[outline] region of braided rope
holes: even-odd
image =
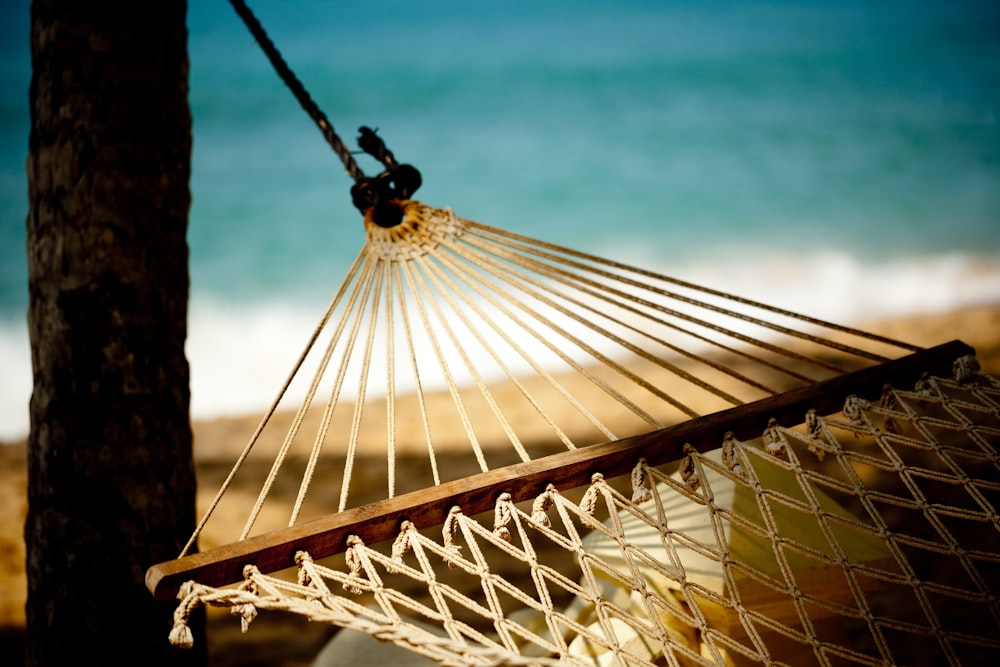
[[[345,170],[356,183],[367,178],[354,159],[350,151],[339,137],[328,119],[309,94],[283,58],[259,21],[243,0],[230,0],[232,5],[255,39],[280,77],[309,116],[319,128],[324,138],[344,165]]]

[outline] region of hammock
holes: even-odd
[[[997,589],[1000,542],[996,514],[1000,383],[980,373],[970,348],[957,342],[923,350],[499,230],[414,201],[404,201],[401,224],[387,228],[366,219],[368,241],[281,390],[188,545],[192,546],[237,476],[245,472],[294,379],[312,368],[305,397],[273,452],[257,498],[232,543],[151,567],[146,582],[158,598],[181,597],[172,642],[189,644],[185,619],[199,604],[230,606],[248,624],[259,610],[279,609],[370,634],[446,664],[686,664],[811,663],[907,664],[935,654],[954,664],[975,664],[999,654]],[[388,486],[380,502],[352,505],[351,472],[371,432],[383,445]],[[414,469],[396,470],[396,442],[419,439],[434,487],[406,488]],[[434,434],[459,423],[466,456],[440,458]],[[344,453],[345,469],[315,476],[330,449]],[[338,507],[309,507],[310,493],[318,484]],[[258,526],[282,512],[281,525]],[[478,466],[478,475],[448,476]],[[294,578],[273,574],[294,566]],[[493,456],[512,465],[490,466]]]
[[[1000,439],[1000,382],[980,372],[973,350],[959,341],[922,349],[478,223],[411,199],[420,176],[398,164],[373,133],[362,132],[362,146],[387,167],[376,179],[358,178],[353,194],[365,216],[366,242],[280,390],[178,559],[150,567],[145,581],[158,600],[179,599],[170,641],[183,648],[193,642],[186,618],[200,605],[230,607],[247,630],[259,611],[280,610],[370,635],[446,665],[508,665],[991,664],[1000,656],[1000,529],[997,443]],[[247,508],[245,521],[223,545],[190,554],[216,512],[228,501]],[[372,451],[384,462],[385,491],[373,503],[355,477],[370,475]],[[235,482],[258,474],[256,499],[227,497]],[[302,398],[288,419],[284,409],[297,391]]]

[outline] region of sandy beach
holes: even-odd
[[[24,557],[22,527],[27,508],[26,491],[27,480],[25,442],[0,445],[0,664],[19,664],[23,635],[25,590]],[[307,665],[336,629],[293,619],[260,617],[247,635],[240,635],[239,624],[226,613],[210,613],[210,665]],[[954,311],[863,323],[858,328],[925,347],[959,339],[976,348],[979,361],[985,373],[1000,374],[1000,303]],[[261,418],[255,414],[194,422],[195,454],[199,477],[199,505],[202,509],[211,499],[221,478]],[[376,497],[386,483],[376,475],[361,475],[355,481],[359,497]],[[209,545],[223,538],[207,533],[202,542]],[[237,489],[237,494],[255,495],[256,489]],[[289,624],[294,624],[294,634],[289,636]],[[447,447],[444,443],[442,453],[447,461]]]

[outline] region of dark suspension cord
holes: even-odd
[[[410,165],[398,163],[374,131],[366,127],[360,128],[359,144],[363,151],[375,157],[386,168],[381,174],[370,178],[360,169],[351,152],[336,133],[331,123],[284,60],[256,17],[243,0],[230,0],[232,5],[266,55],[280,77],[318,127],[328,143],[342,162],[347,172],[356,183],[351,189],[352,202],[363,213],[371,212],[374,221],[381,226],[392,227],[402,220],[402,212],[396,202],[410,197],[422,183],[419,171]]]

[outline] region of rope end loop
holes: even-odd
[[[363,214],[368,215],[381,227],[389,228],[400,224],[403,219],[403,211],[400,202],[409,199],[422,183],[420,172],[414,167],[408,164],[400,164],[375,131],[363,125],[359,130],[358,144],[364,152],[376,158],[385,168],[381,173],[373,177],[360,178],[351,189],[352,202]]]

